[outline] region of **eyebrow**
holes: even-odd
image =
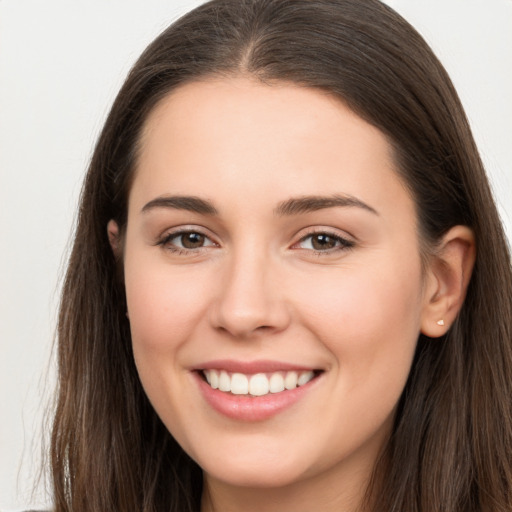
[[[349,195],[333,195],[331,196],[303,196],[295,198],[291,198],[278,204],[274,210],[274,214],[280,216],[288,216],[312,212],[324,209],[336,207],[355,207],[363,209],[377,215],[379,215],[375,209],[358,199]],[[189,211],[204,215],[215,216],[220,214],[213,204],[208,200],[193,196],[162,196],[154,199],[147,203],[141,210],[144,213],[157,208],[168,208]]]
[[[375,209],[357,198],[350,195],[333,195],[331,196],[303,196],[296,198],[292,198],[281,203],[277,207],[273,212],[279,216],[286,216],[312,212],[324,209],[336,207],[355,207],[363,209],[377,215],[379,215]]]
[[[214,216],[219,214],[217,210],[210,201],[193,196],[163,196],[154,199],[147,203],[141,210],[143,213],[156,208],[169,208],[194,212],[200,214]]]

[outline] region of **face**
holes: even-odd
[[[200,464],[209,480],[236,486],[287,486],[311,480],[367,473],[389,433],[394,411],[409,373],[425,301],[414,204],[396,172],[389,144],[383,134],[354,114],[338,100],[316,90],[286,84],[269,86],[238,78],[189,83],[162,100],[146,121],[141,152],[129,200],[128,224],[124,241],[125,282],[134,353],[142,384],[157,413],[182,447]]]

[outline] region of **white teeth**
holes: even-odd
[[[284,380],[284,384],[286,389],[289,390],[293,389],[297,387],[298,379],[298,373],[294,371],[289,371],[291,372],[287,372],[287,373]]]
[[[291,390],[308,383],[315,376],[313,371],[305,371],[299,372],[295,371],[281,372],[275,372],[271,374],[260,373],[251,375],[247,375],[240,373],[236,373],[230,374],[224,370],[205,370],[203,373],[209,385],[214,389],[218,389],[224,392],[230,392],[236,395],[242,395],[263,396],[269,393],[278,393],[287,390]]]
[[[208,381],[210,385],[213,389],[218,389],[219,385],[219,376],[217,372],[215,371],[211,372],[207,372],[207,375],[209,375],[209,379],[211,380]]]
[[[219,377],[219,382],[218,389],[221,391],[230,392],[231,390],[231,379],[227,373],[228,372],[222,371],[221,370]]]
[[[238,373],[234,373],[231,378],[231,393],[239,395],[248,394],[249,390],[249,382],[248,378],[244,374]]]
[[[310,371],[306,372],[302,372],[299,376],[297,382],[297,386],[301,386],[312,380],[314,376],[314,372],[313,371]]]
[[[249,383],[249,394],[256,396],[261,396],[265,395],[269,393],[269,380],[264,373],[260,373],[251,376]]]
[[[285,388],[283,375],[279,373],[275,373],[270,376],[269,384],[270,392],[273,393],[284,391]]]

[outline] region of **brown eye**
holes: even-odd
[[[304,237],[297,246],[302,249],[307,249],[319,253],[329,253],[349,249],[354,246],[354,242],[333,234],[326,232],[317,232]]]
[[[175,252],[184,251],[192,251],[209,247],[213,247],[217,245],[206,235],[196,231],[180,231],[178,232],[171,233],[164,237],[158,244],[167,249]]]
[[[319,251],[332,249],[337,246],[338,239],[335,238],[326,234],[316,234],[311,237],[311,244],[314,250],[318,250]]]
[[[195,249],[204,246],[206,237],[199,233],[194,232],[185,233],[181,234],[178,238],[180,239],[182,247],[188,249]]]

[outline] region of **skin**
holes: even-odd
[[[128,310],[136,363],[146,394],[170,432],[205,471],[202,511],[261,510],[270,511],[357,510],[373,466],[389,435],[396,405],[407,379],[419,332],[438,337],[448,329],[462,302],[474,259],[471,232],[458,226],[448,234],[426,272],[422,270],[414,203],[397,174],[386,136],[353,113],[342,102],[318,91],[287,84],[268,86],[244,77],[197,82],[180,87],[159,103],[146,122],[139,161],[129,199],[128,224],[123,241],[113,220],[107,226],[114,251],[123,251]],[[280,413],[262,421],[239,421],[222,415],[207,404],[197,384],[197,368],[206,361],[223,359],[240,361],[273,360],[323,370],[300,399]],[[286,200],[308,196],[355,198],[365,205],[338,206],[282,215],[275,211]],[[193,196],[210,202],[218,213],[214,215],[161,205],[145,206],[156,199],[170,196]],[[203,247],[183,249],[183,237],[169,235],[183,229],[205,235]],[[315,252],[313,233],[328,233],[335,243]]]

